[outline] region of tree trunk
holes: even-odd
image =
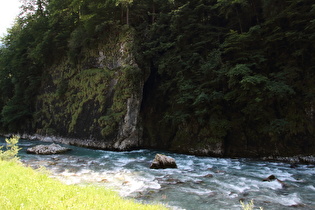
[[[123,24],[124,18],[124,9],[122,5],[121,6],[121,24]]]
[[[129,6],[127,6],[126,11],[126,24],[129,25]]]
[[[155,21],[155,15],[156,9],[155,8],[155,4],[153,4],[152,13],[152,25]]]

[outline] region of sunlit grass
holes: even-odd
[[[21,163],[14,161],[4,161],[0,160],[0,209],[4,210],[11,209],[37,209],[74,209],[78,210],[89,209],[150,209],[167,209],[160,205],[146,205],[123,199],[115,192],[100,187],[90,186],[65,185],[58,181],[49,177],[47,173],[36,171],[28,167],[24,167]]]

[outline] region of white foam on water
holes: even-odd
[[[314,191],[315,191],[315,187],[312,185],[308,185],[310,186],[306,186],[306,188],[310,189]]]
[[[180,170],[193,170],[194,166],[194,161],[192,160],[176,160],[177,165]]]
[[[275,198],[272,198],[274,202],[277,202],[282,205],[287,206],[292,206],[296,205],[301,204],[301,200],[298,196],[297,193],[292,193],[294,194],[284,195],[280,195]]]
[[[235,191],[241,193],[242,193],[247,190],[251,188],[244,183],[246,182],[238,182],[237,185],[235,184],[224,182],[222,182],[218,180],[214,180],[214,182],[218,184],[222,189],[226,189],[229,192]]]
[[[215,191],[213,191],[208,189],[202,188],[197,188],[185,187],[181,187],[181,191],[182,191],[193,194],[200,195],[200,196],[209,195]]]
[[[127,165],[129,163],[136,161],[136,159],[132,158],[119,158],[114,164],[119,167],[121,167]]]
[[[234,165],[236,166],[232,166],[231,168],[238,169],[238,170],[243,169],[238,165]]]
[[[281,183],[275,180],[276,181],[272,181],[268,182],[269,181],[262,182],[262,185],[261,186],[272,189],[273,190],[281,189],[283,187]]]
[[[55,172],[53,176],[57,178],[64,183],[69,185],[72,184],[76,184],[89,183],[100,184],[111,188],[118,191],[121,196],[128,196],[135,192],[139,192],[144,191],[148,189],[160,189],[161,187],[159,183],[155,181],[153,176],[145,177],[140,174],[127,170],[118,170],[97,172],[92,170],[87,169],[83,169],[77,172],[73,172],[66,170],[59,174]]]

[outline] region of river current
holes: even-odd
[[[26,148],[48,143],[31,140],[20,140],[19,145],[22,149],[18,152],[22,162],[35,168],[43,166],[51,171],[52,176],[67,184],[91,184],[105,187],[118,191],[121,196],[148,203],[162,203],[173,209],[192,209],[196,210],[219,209],[241,209],[240,200],[247,202],[253,201],[257,208],[281,210],[282,209],[315,209],[315,165],[302,165],[292,168],[286,163],[261,161],[246,159],[237,159],[202,157],[171,153],[163,151],[143,150],[138,150],[127,152],[119,152],[96,150],[66,145],[62,145],[73,150],[65,154],[53,155],[34,155],[26,153]],[[157,153],[161,153],[173,157],[178,165],[178,169],[149,169],[151,163]],[[274,175],[279,181],[261,181],[270,175]],[[2,145],[5,139],[0,138]]]

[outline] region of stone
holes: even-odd
[[[177,168],[177,165],[174,158],[170,157],[160,154],[156,154],[155,158],[152,162],[150,168],[153,169],[160,169],[173,168]]]
[[[271,175],[266,178],[262,180],[264,181],[268,181],[268,182],[278,179],[273,175]]]
[[[286,188],[289,186],[287,184],[279,179],[275,176],[273,175],[268,176],[267,178],[263,179],[263,181],[267,181],[270,182],[275,180],[281,184],[282,186],[282,187]]]
[[[71,149],[64,147],[61,146],[57,144],[52,143],[54,144],[46,145],[38,145],[34,147],[30,148],[27,149],[27,153],[37,154],[44,155],[58,154],[66,152],[71,150]]]
[[[209,178],[212,178],[213,176],[213,174],[208,174],[203,177]]]

